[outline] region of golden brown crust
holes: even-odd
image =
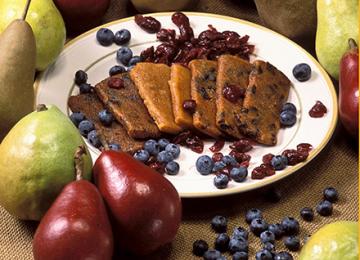
[[[225,98],[223,94],[224,87],[229,85],[236,86],[240,91],[245,92],[248,85],[249,79],[249,75],[253,66],[248,62],[236,56],[230,55],[221,55],[218,60],[218,69],[216,85],[216,106],[217,110],[216,115],[216,122],[217,126],[220,130],[233,137],[241,139],[242,135],[239,130],[236,126],[236,117],[240,112],[243,105],[243,98],[239,98],[236,102],[232,102]]]
[[[168,83],[170,79],[170,67],[164,64],[158,64],[143,62],[138,64],[130,71],[130,75],[138,90],[140,95],[144,101],[144,103],[161,132],[173,134],[179,133],[182,129],[175,121],[172,109],[171,95]]]
[[[196,129],[203,133],[215,138],[221,136],[221,131],[217,128],[216,123],[216,83],[217,63],[216,61],[202,60],[192,60],[189,64],[192,76],[191,83],[191,95],[192,99],[196,101],[196,110],[193,116],[193,124]]]

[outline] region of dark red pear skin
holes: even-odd
[[[171,242],[175,237],[181,221],[182,207],[179,195],[173,185],[163,176],[147,166],[136,160],[128,154],[123,152],[109,151],[103,151],[95,163],[93,170],[95,182],[109,209],[113,224],[113,230],[119,247],[137,255],[146,255],[152,253],[160,247]]]
[[[100,194],[95,185],[85,180],[78,180],[70,183],[65,187],[42,219],[36,231],[33,242],[33,254],[35,260],[68,260],[72,259],[81,260],[85,259],[100,260],[111,260],[113,253],[113,238],[111,226],[103,199]]]

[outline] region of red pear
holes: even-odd
[[[120,247],[137,255],[145,255],[150,253],[173,240],[179,227],[181,219],[181,200],[174,186],[163,176],[147,166],[136,160],[128,154],[123,152],[109,151],[103,151],[93,167],[95,182],[108,207],[113,220],[113,228],[115,235]]]
[[[36,231],[33,243],[33,254],[35,260],[63,260],[70,259],[83,260],[87,259],[98,260],[111,260],[113,253],[113,237],[110,223],[104,202],[96,186],[88,181],[81,179],[83,162],[81,158],[82,154],[86,152],[85,148],[82,146],[75,155],[76,169],[76,180],[66,185],[60,194],[42,219]]]

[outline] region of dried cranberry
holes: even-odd
[[[223,156],[223,154],[219,152],[217,152],[213,154],[212,159],[214,162],[217,162],[222,160]]]
[[[161,174],[164,174],[165,172],[165,166],[161,163],[157,161],[158,162],[156,162],[149,164],[149,167],[153,169]]]
[[[236,151],[244,153],[250,151],[253,147],[252,145],[253,143],[254,142],[249,139],[245,138],[242,138],[237,141],[233,142],[232,146],[231,144],[230,147],[231,149]]]
[[[224,168],[220,170],[215,173],[215,175],[222,174],[224,174],[228,176],[229,178],[230,176],[230,172],[228,168]]]
[[[275,174],[275,169],[271,166],[268,164],[261,164],[260,167],[264,169],[266,177],[267,176],[271,176]]]
[[[183,109],[189,113],[192,114],[196,111],[196,104],[195,100],[189,99],[191,100],[184,100],[183,105]]]
[[[309,153],[313,148],[313,146],[311,144],[307,143],[301,143],[297,145],[297,150],[300,152],[307,152]]]
[[[191,40],[194,36],[194,34],[192,28],[188,26],[180,25],[179,28],[180,35],[179,40],[184,42],[187,41]]]
[[[177,47],[168,43],[163,43],[156,47],[155,55],[156,59],[155,60],[156,63],[164,63],[170,65],[175,57],[177,53]]]
[[[109,83],[107,83],[110,88],[119,89],[124,87],[124,82],[121,78],[111,77],[108,82]]]
[[[282,155],[286,156],[288,160],[288,165],[292,165],[292,166],[297,164],[306,160],[308,156],[308,153],[297,151],[299,150],[292,149],[288,149],[283,151]]]
[[[314,118],[318,118],[323,117],[326,112],[327,114],[327,109],[324,104],[320,101],[316,101],[316,103],[311,109],[309,112],[309,115]]]
[[[211,27],[211,29],[206,30],[200,33],[198,37],[201,40],[207,40],[214,41],[224,39],[224,36],[213,27]]]
[[[186,145],[186,140],[192,136],[192,133],[189,131],[186,131],[182,132],[175,137],[172,142],[175,144]]]
[[[155,33],[159,31],[161,27],[161,23],[157,20],[154,18],[150,16],[146,16],[146,17],[139,14],[137,15],[135,15],[135,20],[136,24],[144,30],[149,33]]]
[[[239,86],[235,85],[226,85],[223,89],[223,96],[228,100],[233,103],[236,103],[240,98],[244,97],[245,93],[245,90]]]
[[[153,62],[155,58],[154,47],[155,46],[152,46],[142,51],[140,55],[142,61],[147,62]]]
[[[175,30],[171,29],[160,29],[160,30],[156,35],[157,39],[164,42],[167,41],[175,41],[176,37],[176,33]]]
[[[265,164],[271,165],[271,161],[274,156],[273,154],[269,153],[265,155],[262,157],[262,162]]]
[[[240,37],[240,36],[237,32],[231,31],[224,31],[222,32],[223,38],[228,39],[226,38]]]
[[[171,18],[173,23],[178,26],[183,25],[190,26],[189,18],[183,13],[181,12],[175,12],[172,16]]]
[[[233,150],[228,154],[235,158],[238,163],[241,163],[245,161],[249,161],[251,160],[251,156],[248,154],[236,151],[237,150]]]
[[[257,166],[259,167],[255,167],[252,171],[251,176],[252,179],[262,179],[266,177],[266,171],[263,167]]]
[[[223,140],[216,140],[214,144],[209,148],[211,152],[216,153],[214,152],[219,152],[224,146],[225,145],[225,141]]]
[[[240,166],[247,168],[249,167],[250,161],[244,161],[240,163]]]
[[[197,153],[202,153],[204,148],[204,144],[202,140],[197,136],[193,136],[188,138],[187,137],[186,142],[187,146],[193,151]]]

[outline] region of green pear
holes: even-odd
[[[358,39],[358,34],[359,30],[358,23],[358,0],[317,0],[317,10],[318,18],[316,38],[316,54],[318,59],[322,65],[333,78],[338,79],[339,75],[339,66],[342,55],[348,50],[348,38]]]
[[[358,223],[349,221],[338,221],[324,226],[314,233],[311,237],[306,243],[302,249],[298,260],[359,260],[358,235]]]
[[[60,192],[64,186],[75,179],[74,156],[77,147],[81,145],[85,145],[83,140],[77,129],[68,117],[63,114],[57,107],[53,106],[46,107],[40,106],[37,110],[24,117],[15,125],[4,139],[0,146],[0,205],[4,207],[8,212],[17,218],[25,220],[40,220]],[[88,151],[83,157],[84,161],[84,179],[91,179],[92,160]]]
[[[26,19],[26,21],[30,24],[35,35],[37,52],[36,63],[36,69],[41,71],[54,62],[57,57],[63,48],[66,37],[65,25],[61,15],[52,0],[32,0],[30,6]],[[2,32],[8,25],[13,20],[21,17],[26,0],[0,0],[0,32]]]

